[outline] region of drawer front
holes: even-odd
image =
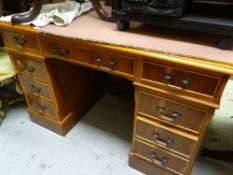
[[[154,145],[154,144],[160,146],[164,147],[172,151],[178,152],[179,153],[190,158],[192,155],[192,153],[195,148],[198,138],[193,136],[188,137],[188,134],[182,134],[182,132],[178,131],[162,125],[158,123],[147,120],[140,117],[137,117],[136,130],[136,136],[141,137],[139,138],[144,139]]]
[[[62,59],[68,59],[75,60],[82,63],[86,63],[97,68],[99,68],[104,71],[113,71],[117,73],[129,75],[134,75],[135,69],[135,60],[132,58],[124,56],[116,55],[94,51],[79,47],[74,47],[73,45],[56,42],[48,40],[41,39],[43,53],[51,55]]]
[[[30,49],[28,50],[38,52],[39,48],[39,46],[37,38],[35,35],[31,35],[27,33],[28,34],[15,32],[11,31],[5,30],[3,32],[3,36],[6,43],[9,44],[14,47],[20,49]]]
[[[29,108],[33,109],[33,110],[38,112],[43,115],[44,114],[46,114],[53,118],[59,118],[56,116],[58,116],[56,111],[53,105],[52,104],[45,101],[41,99],[40,99],[37,97],[26,95],[26,97]]]
[[[173,175],[175,174],[168,171],[157,166],[155,166],[147,161],[141,159],[136,156],[130,155],[129,160],[129,165],[134,168],[142,172],[147,175]]]
[[[94,52],[95,64],[99,66],[101,69],[106,70],[114,71],[122,74],[133,75],[134,75],[135,69],[135,60],[132,58],[124,56],[118,55],[109,54],[105,53],[98,52]]]
[[[93,59],[90,51],[84,48],[79,47],[75,47],[74,45],[63,43],[53,41],[41,38],[41,43],[42,51],[47,55],[51,55],[57,58],[66,59],[70,59],[80,61],[85,63],[94,64],[94,59]]]
[[[157,148],[141,142],[137,140],[135,140],[134,147],[134,154],[148,161],[157,166],[174,171],[177,173],[181,174],[185,174],[186,171],[188,167],[189,161],[180,157],[176,156],[175,155],[161,150]]]
[[[212,97],[216,95],[215,94],[219,86],[221,79],[220,77],[209,76],[195,72],[188,71],[168,66],[164,66],[159,64],[154,64],[146,62],[143,62],[142,67],[143,65],[141,76],[142,80],[166,86],[166,87],[175,89],[184,90],[188,91],[189,92],[197,93],[203,95],[207,95]]]
[[[33,60],[20,56],[11,54],[12,55],[10,55],[13,61],[15,67],[17,71],[31,78],[41,79],[39,80],[43,81],[47,81],[47,77],[46,76],[44,67],[42,62]]]
[[[176,102],[150,94],[140,91],[139,94],[139,106],[138,113],[144,115],[146,115],[165,122],[168,122],[182,128],[184,128],[193,132],[198,133],[199,133],[202,127],[207,114],[206,112],[199,109],[194,108],[190,106],[186,105]]]
[[[51,101],[52,100],[51,95],[50,95],[48,86],[44,84],[37,81],[34,81],[23,76],[19,76],[19,78],[21,85],[22,85],[25,92],[35,94],[33,95],[38,96],[46,99]]]

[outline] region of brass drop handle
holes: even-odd
[[[52,50],[53,53],[58,54],[59,53],[59,49],[55,46],[53,46],[51,50]]]
[[[36,69],[32,66],[28,66],[27,64],[23,64],[22,63],[21,68],[23,71],[27,71],[31,73],[33,73],[35,70]]]
[[[159,116],[164,120],[168,122],[174,122],[174,119],[164,115]]]
[[[164,73],[163,76],[163,78],[168,87],[179,90],[183,90],[182,89],[187,87],[187,86],[191,85],[192,81],[192,79],[188,77],[181,80],[181,85],[179,86],[171,84],[169,82],[172,78],[171,74],[169,73]]]
[[[157,112],[159,112],[161,114],[160,117],[161,118],[166,121],[171,122],[173,122],[176,118],[180,118],[182,116],[181,112],[177,111],[175,111],[170,115],[165,113],[165,108],[158,106],[157,108]]]
[[[18,38],[19,37],[13,36],[12,41],[13,39],[14,44],[17,44]]]
[[[17,46],[22,47],[22,48],[26,46],[25,45],[27,41],[24,39],[19,39],[17,43]]]
[[[102,63],[103,62],[103,58],[99,56],[96,57],[96,62],[98,63]]]
[[[163,78],[167,86],[174,89],[183,89],[181,87],[174,85],[170,84],[169,82],[172,78],[172,77],[170,73],[164,73],[163,76]]]
[[[26,64],[22,64],[21,66],[21,70],[24,71],[26,71],[28,66]]]
[[[189,78],[182,79],[181,81],[182,87],[187,87],[187,86],[191,85],[192,81],[192,79],[188,77]]]
[[[174,111],[172,114],[173,117],[176,118],[180,118],[181,117],[181,113],[178,111]]]
[[[111,61],[110,59],[109,66],[113,68],[115,65],[116,67],[116,60],[112,59]]]
[[[173,89],[180,90],[184,89],[183,88],[183,87],[178,86],[167,83],[167,86]]]
[[[19,37],[13,36],[12,41],[13,39],[13,43],[17,46],[22,48],[25,47],[26,41],[27,43],[26,39],[21,38],[21,40]]]
[[[161,166],[165,166],[163,165],[169,161],[169,158],[167,157],[160,158],[156,156],[158,155],[154,152],[150,152],[149,154],[150,158],[154,164],[155,163],[157,165]]]
[[[32,106],[40,112],[44,112],[46,110],[46,106],[36,102],[31,104],[33,105]]]
[[[52,52],[59,56],[64,57],[70,56],[69,55],[70,53],[69,49],[64,49],[64,51],[60,51],[58,47],[57,46],[53,46],[52,48]]]
[[[165,112],[165,108],[158,106],[157,109],[157,111],[161,113],[162,114],[166,113]]]
[[[32,84],[30,84],[31,91],[33,92],[40,93],[41,92],[41,88],[36,86]]]
[[[65,57],[67,57],[69,55],[70,51],[67,49],[64,50],[64,51],[60,53],[60,56]]]
[[[161,138],[159,133],[153,133],[153,137],[154,137],[156,143],[158,144],[166,147],[172,145],[174,143],[174,139],[173,139],[169,137],[166,139],[167,140]]]
[[[31,73],[33,73],[35,70],[36,69],[32,66],[31,66],[27,68],[27,71]]]
[[[172,78],[171,74],[169,73],[164,73],[163,76],[163,78],[165,81],[166,82],[170,81]]]

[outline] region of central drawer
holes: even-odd
[[[191,106],[177,102],[164,98],[154,95],[141,91],[139,91],[139,104],[138,113],[142,115],[151,117],[158,120],[169,123],[193,132],[198,134],[201,130],[207,114],[206,112],[200,109],[195,108]]]
[[[94,63],[94,59],[93,61],[91,53],[88,49],[72,45],[67,43],[61,42],[56,41],[42,38],[40,38],[41,42],[41,45],[43,53],[47,56],[51,56],[56,58],[65,59],[70,59],[80,61],[86,63],[92,64]]]
[[[67,43],[62,43],[41,38],[42,48],[43,53],[47,56],[49,56],[61,59],[67,60],[74,61],[85,66],[85,65],[91,67],[102,70],[103,71],[111,72],[124,76],[130,76],[134,76],[135,72],[135,59],[133,58],[121,55],[107,53],[89,49],[84,48],[80,46],[75,46],[71,44]]]
[[[106,53],[100,52],[93,52],[93,56],[95,60],[95,64],[101,69],[111,71],[113,71],[120,74],[124,74],[133,76],[135,71],[135,61],[133,58],[125,56]]]
[[[189,158],[191,157],[196,145],[198,138],[189,134],[185,133],[160,124],[156,122],[151,121],[141,117],[137,117],[136,124],[136,135],[137,137],[146,141],[154,145],[160,146],[176,153],[178,153]]]
[[[164,168],[174,172],[174,173],[179,174],[185,174],[186,171],[188,167],[189,161],[187,160],[170,153],[157,148],[148,144],[142,142],[138,140],[135,140],[134,145],[133,153],[137,156],[155,165],[156,166]]]

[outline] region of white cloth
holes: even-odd
[[[43,5],[41,10],[40,13],[37,18],[30,22],[28,23],[24,23],[27,25],[32,24],[37,27],[42,27],[50,23],[52,23],[58,26],[65,26],[71,23],[75,17],[79,16],[84,13],[90,11],[92,8],[92,6],[90,2],[88,1],[85,2],[80,4],[80,3],[73,1],[67,1],[65,2],[49,4],[45,4]],[[0,21],[8,22],[12,21],[11,20],[12,15],[8,16],[2,17],[1,16]]]

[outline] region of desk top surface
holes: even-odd
[[[93,11],[75,19],[71,24],[65,27],[60,27],[53,25],[48,25],[38,30],[43,34],[53,35],[74,40],[80,40],[82,41],[96,43],[108,46],[112,46],[120,48],[120,49],[125,48],[132,51],[138,51],[143,52],[153,57],[153,54],[157,54],[170,56],[179,58],[181,63],[183,61],[193,62],[193,64],[207,64],[221,69],[225,69],[233,75],[233,49],[229,50],[222,50],[215,47],[217,36],[200,33],[168,28],[164,28],[136,23],[132,23],[130,29],[127,31],[118,31],[115,23],[106,22],[100,19],[99,18],[94,11]],[[30,31],[35,31],[32,27],[24,26],[15,26],[16,29],[22,29]],[[4,23],[0,23],[0,27],[10,27],[9,24]]]
[[[233,49],[229,50],[222,50],[216,47],[216,40],[218,36],[195,32],[181,30],[169,28],[165,28],[148,25],[144,25],[139,23],[131,23],[130,29],[127,31],[118,31],[115,23],[106,22],[99,19],[97,15],[93,11],[89,13],[78,18],[72,22],[69,26],[65,27],[58,27],[53,25],[49,25],[38,30],[41,32],[67,37],[107,44],[130,48],[135,48],[144,50],[149,51],[160,52],[168,54],[177,55],[181,55],[187,57],[193,57],[205,60],[208,60],[216,62],[220,62],[228,64],[233,65]]]

